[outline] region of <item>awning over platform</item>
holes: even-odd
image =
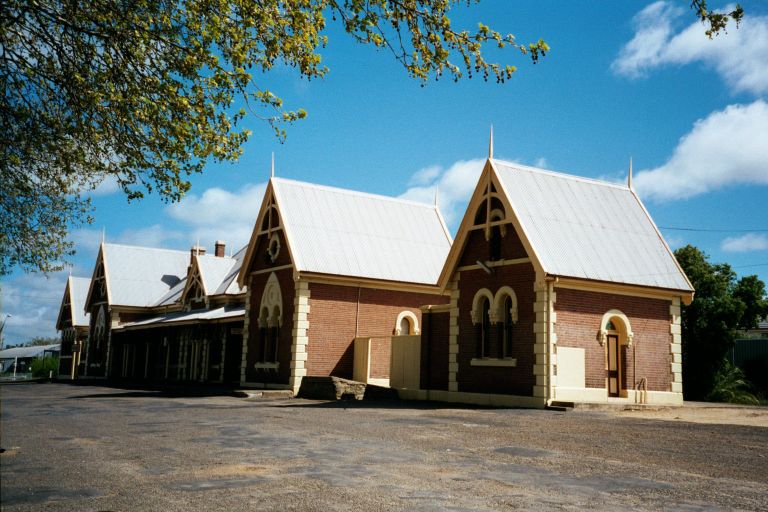
[[[113,330],[135,330],[152,328],[171,325],[188,324],[198,323],[202,324],[211,323],[230,322],[244,319],[245,310],[244,306],[226,306],[211,310],[207,310],[171,313],[124,324],[113,328]]]

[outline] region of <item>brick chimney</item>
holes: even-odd
[[[224,241],[218,240],[215,243],[215,256],[218,257],[224,257],[225,255],[225,251],[226,245]]]
[[[206,254],[206,250],[204,247],[197,245],[191,247],[190,252],[190,266],[194,260],[194,256],[197,254],[198,255],[202,255]]]

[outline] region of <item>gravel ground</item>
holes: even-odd
[[[721,509],[768,510],[768,428],[643,418],[612,412],[559,412],[510,409],[482,409],[409,402],[394,403],[318,402],[299,400],[249,400],[224,396],[179,396],[171,393],[61,384],[0,386],[2,439],[0,485],[2,510],[130,511],[257,510],[486,510],[510,509],[677,510]]]

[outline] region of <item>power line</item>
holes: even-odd
[[[746,233],[751,232],[768,232],[768,229],[720,229],[698,228],[676,227],[663,226],[659,226],[660,229],[669,230],[679,231],[702,232],[734,233],[742,232]]]

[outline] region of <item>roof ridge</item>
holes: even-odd
[[[406,199],[367,192],[354,190],[331,186],[278,177],[270,178],[277,182],[282,182],[305,186],[311,188],[350,195],[360,196],[383,200],[415,206],[423,207],[434,210],[438,209],[437,205],[430,203],[425,203]]]
[[[497,159],[492,159],[493,162],[496,162],[505,166],[516,168],[523,171],[535,173],[552,175],[556,177],[574,180],[588,183],[616,188],[627,191],[631,190],[628,186],[594,178],[580,176],[536,167],[518,163]]]

